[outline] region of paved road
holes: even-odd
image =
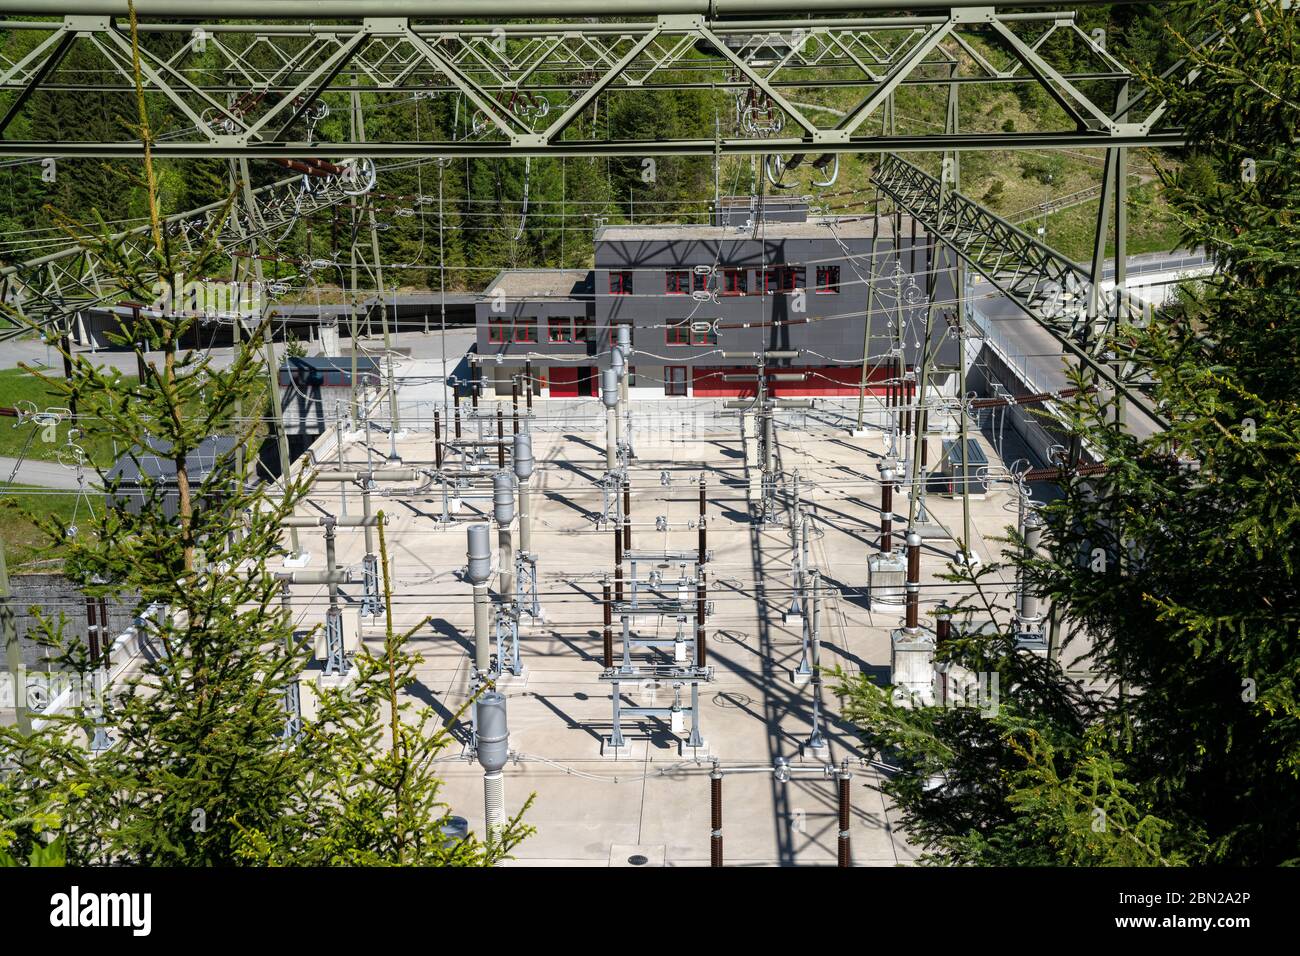
[[[14,484],[59,489],[77,490],[79,486],[76,469],[55,462],[27,459],[18,464],[18,459],[0,455],[0,484]],[[85,472],[88,487],[94,487],[94,483],[98,481],[98,475],[89,467]]]
[[[1002,349],[1031,377],[1036,388],[1046,391],[1055,391],[1068,386],[1062,348],[1053,336],[1037,322],[1029,318],[1015,303],[1003,296],[990,292],[987,282],[975,287],[979,295],[975,304],[991,325]],[[1209,260],[1199,252],[1177,251],[1129,257],[1128,266],[1130,276],[1186,269],[1205,268]],[[1154,424],[1130,405],[1129,420],[1131,431],[1144,437],[1154,432]],[[1104,270],[1108,279],[1113,273],[1113,265]]]

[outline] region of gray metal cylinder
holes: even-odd
[[[489,691],[480,697],[476,706],[476,719],[477,757],[484,770],[489,773],[500,771],[506,764],[509,753],[509,736],[507,722],[506,697],[498,691]]]
[[[515,510],[514,477],[509,471],[498,471],[493,478],[493,509],[494,518],[500,526],[507,526],[513,521]]]
[[[513,468],[515,476],[522,481],[530,477],[534,469],[534,460],[531,442],[531,435],[526,432],[520,432],[514,436],[513,449]]]
[[[486,524],[472,524],[467,527],[468,548],[467,553],[468,562],[467,577],[472,584],[477,585],[486,583],[490,575],[491,559],[490,526]]]
[[[1026,624],[1036,623],[1040,619],[1038,595],[1030,589],[1022,571],[1021,575],[1019,601],[1019,619]],[[1043,523],[1041,518],[1035,510],[1028,510],[1025,516],[1023,533],[1026,557],[1033,558],[1036,554],[1041,540]]]
[[[491,668],[491,638],[489,634],[489,622],[490,600],[486,583],[474,585],[474,662],[476,672],[481,675],[487,674]]]
[[[519,481],[520,549],[526,553],[531,553],[531,529],[530,506],[530,491],[527,479]]]
[[[621,377],[625,362],[624,354],[620,348],[611,349],[611,368],[618,372]]]
[[[606,413],[606,458],[607,470],[612,471],[617,467],[617,446],[618,442],[617,431],[617,413],[613,407],[608,407]]]
[[[601,370],[601,399],[606,408],[614,409],[617,405],[619,396],[619,380],[618,371],[613,368]]]
[[[619,349],[625,359],[629,356],[631,349],[631,326],[626,324],[622,324],[617,327],[617,341]]]

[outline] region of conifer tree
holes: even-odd
[[[1293,543],[1300,517],[1300,413],[1296,385],[1300,364],[1300,144],[1300,27],[1293,11],[1271,0],[1215,0],[1186,33],[1169,28],[1168,42],[1188,59],[1187,69],[1148,80],[1186,130],[1195,176],[1165,169],[1163,186],[1184,227],[1183,246],[1205,248],[1219,270],[1146,325],[1122,325],[1115,346],[1135,358],[1170,428],[1145,439],[1116,427],[1113,404],[1094,393],[1082,393],[1064,407],[1069,423],[1109,469],[1101,476],[1067,478],[1061,499],[1045,508],[1044,553],[1018,559],[1030,582],[1088,642],[1064,649],[1067,659],[1082,653],[1105,693],[1083,693],[1056,666],[1017,654],[1004,621],[993,637],[966,635],[942,656],[1001,673],[1002,706],[993,720],[962,710],[899,707],[864,681],[847,681],[850,711],[870,740],[904,765],[886,787],[902,807],[905,822],[938,860],[984,863],[1294,863],[1300,856],[1300,714],[1298,710],[1300,613]],[[1222,38],[1201,48],[1194,39],[1216,31]]]

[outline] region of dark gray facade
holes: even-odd
[[[350,400],[352,381],[352,357],[288,357],[281,365],[279,372],[280,398],[283,423],[287,434],[314,437],[324,433],[336,419],[340,402],[344,408]],[[356,360],[358,387],[374,387],[380,385],[381,369],[378,360],[359,356]]]
[[[594,321],[594,340],[583,343],[591,370],[606,365],[617,325],[632,327],[631,386],[670,395],[726,396],[752,394],[754,386],[723,380],[723,376],[754,370],[756,352],[799,350],[799,358],[771,361],[805,376],[802,381],[780,383],[775,394],[821,396],[856,394],[860,382],[870,285],[876,286],[871,312],[870,381],[881,381],[888,374],[883,362],[897,342],[909,369],[919,363],[926,318],[927,240],[907,217],[808,218],[801,200],[774,201],[760,213],[757,206],[732,202],[723,218],[732,225],[605,226],[596,236],[594,270],[567,294],[536,272],[503,272],[486,291],[479,317],[479,351],[485,378],[507,384],[526,356],[533,364],[535,378],[555,380],[550,370],[579,358],[572,343],[565,347],[547,341],[549,317],[589,309]],[[939,276],[933,297],[938,304],[931,341],[935,366],[940,370],[957,365],[957,345],[942,314],[955,312],[951,271]],[[501,341],[503,316],[513,323],[536,321],[537,342]],[[496,297],[497,313],[491,313],[494,288],[514,293]],[[494,315],[498,324],[495,337],[487,329]]]

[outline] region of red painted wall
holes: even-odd
[[[857,396],[861,380],[861,368],[853,366],[800,367],[789,371],[803,372],[806,376],[803,382],[774,382],[771,391],[774,397],[808,397]],[[754,374],[755,368],[738,368],[698,367],[694,369],[693,392],[694,397],[721,398],[747,398],[756,395],[756,382],[723,382],[723,374]],[[870,369],[868,381],[868,394],[883,395],[886,389],[885,383],[891,371],[883,366]]]

